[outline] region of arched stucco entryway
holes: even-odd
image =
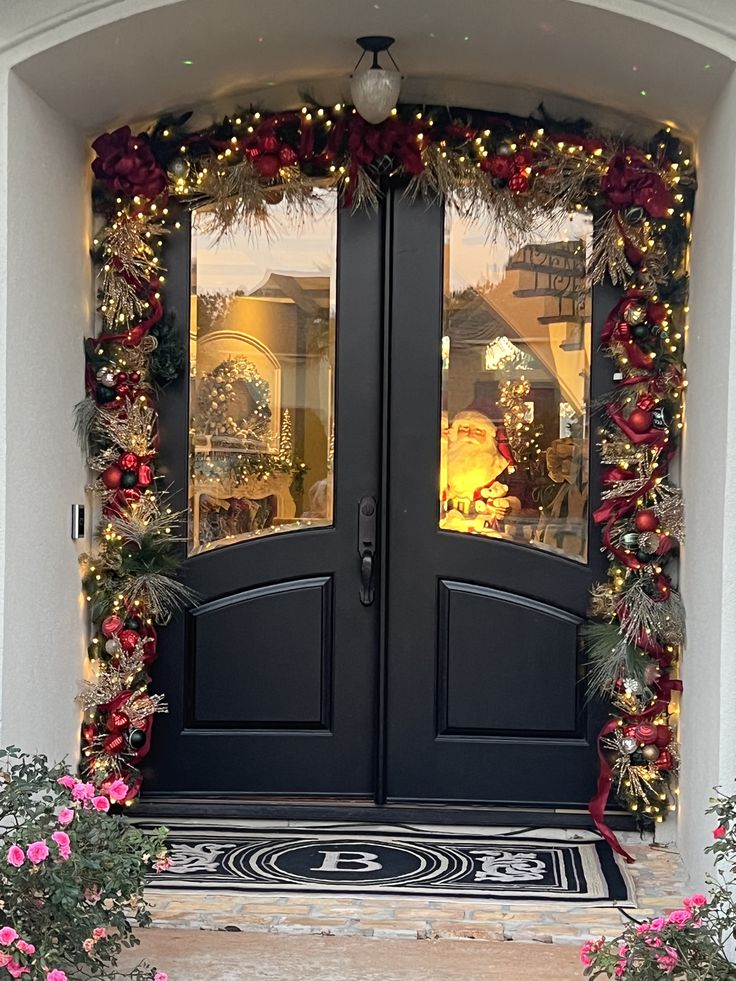
[[[733,325],[736,97],[731,65],[736,48],[731,24],[716,30],[682,4],[630,0],[618,14],[607,4],[567,0],[453,4],[451,19],[444,4],[400,5],[314,2],[295,13],[288,3],[243,5],[230,0],[62,2],[10,5],[1,60],[0,105],[5,124],[0,201],[0,269],[6,383],[3,387],[4,467],[0,488],[4,501],[2,705],[2,739],[58,755],[75,752],[77,716],[73,701],[84,645],[75,548],[68,538],[69,506],[82,498],[84,476],[71,429],[71,406],[81,395],[81,340],[88,329],[92,289],[83,244],[89,237],[86,137],[117,121],[148,117],[167,107],[237,102],[237,92],[268,105],[285,105],[307,85],[320,100],[343,94],[355,35],[379,29],[398,36],[408,97],[529,112],[542,97],[556,116],[584,112],[601,124],[620,125],[622,116],[671,121],[698,139],[700,190],[696,206],[689,360],[690,393],[683,479],[689,511],[682,580],[690,627],[685,683],[680,843],[691,868],[699,874],[705,831],[701,813],[710,787],[734,776],[736,665],[728,601],[736,568],[728,548],[735,516],[731,449],[736,433],[730,373]]]

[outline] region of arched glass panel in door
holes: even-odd
[[[333,524],[334,379],[337,209],[335,191],[315,191],[312,211],[296,227],[280,203],[269,205],[267,222],[252,228],[242,227],[223,239],[212,232],[206,207],[195,212],[192,229],[192,291],[190,345],[189,555],[265,535]]]
[[[543,216],[522,247],[511,247],[501,227],[490,241],[479,223],[447,205],[445,219],[440,496],[440,527],[447,531],[508,540],[532,548],[545,550],[585,563],[588,557],[589,405],[591,355],[591,293],[585,279],[592,234],[592,215],[581,211]]]

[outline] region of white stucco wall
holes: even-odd
[[[192,28],[187,18],[172,18],[170,32],[156,59],[134,60],[150,37],[131,16],[177,4],[170,0],[3,0],[0,16],[0,353],[5,377],[0,398],[0,743],[15,741],[57,756],[76,750],[78,715],[73,698],[83,661],[83,618],[80,606],[75,545],[69,538],[69,508],[83,493],[83,473],[72,433],[72,406],[82,393],[82,338],[89,326],[90,273],[85,253],[89,219],[85,119],[89,133],[105,122],[223,95],[256,58],[252,31],[244,31],[234,46],[229,22],[213,20],[208,43],[235,59],[229,67],[212,57],[185,75],[179,64]],[[584,96],[601,103],[600,118],[610,118],[609,109],[664,119],[687,106],[683,124],[698,137],[699,188],[694,229],[688,412],[683,479],[687,502],[689,540],[683,558],[683,587],[689,615],[689,644],[684,668],[682,805],[677,824],[680,844],[697,881],[707,868],[701,850],[711,827],[701,816],[711,787],[736,777],[736,651],[732,602],[736,563],[730,547],[736,528],[736,403],[734,277],[736,194],[736,84],[729,76],[736,58],[736,11],[731,0],[549,0],[546,6],[553,24],[577,23],[578,57],[541,16],[538,0],[522,5],[496,0],[485,4],[458,4],[442,48],[455,43],[455,15],[474,16],[482,45],[503,44],[503,32],[526,41],[534,57],[487,58],[487,75],[477,77],[477,98],[494,108],[530,111],[546,87],[558,88],[565,98],[550,97],[551,111],[574,109],[573,97]],[[423,77],[410,83],[427,98],[464,91],[451,72],[438,68],[429,48],[428,3],[418,7],[414,33],[404,39],[406,58],[423,67]],[[317,52],[321,24],[306,23],[321,0],[314,0],[302,12],[311,39],[298,54],[301,77],[336,74],[332,41]],[[361,28],[392,29],[367,20],[366,8],[346,0],[335,9],[355,37]],[[53,57],[59,43],[76,39],[75,57]],[[253,17],[278,9],[278,2],[253,1]],[[639,65],[626,63],[644,37],[647,56]],[[179,9],[211,8],[212,0],[187,0]],[[268,84],[262,73],[248,82],[252,90]],[[488,100],[492,92],[508,93],[508,104]],[[278,50],[268,53],[278,76]],[[650,96],[640,102],[638,88],[646,86]],[[299,25],[292,7],[288,23]]]
[[[736,78],[731,78],[699,139],[698,188],[693,227],[690,328],[687,340],[688,379],[687,422],[683,455],[683,486],[686,504],[687,538],[682,565],[682,590],[687,610],[689,641],[682,674],[685,685],[681,722],[682,762],[679,843],[691,871],[701,885],[708,864],[702,853],[715,823],[699,820],[703,809],[716,784],[733,790],[736,771],[736,562],[732,543],[736,534],[736,302],[734,275],[736,267],[736,237],[733,226],[736,215]]]
[[[5,423],[3,656],[0,722],[3,740],[30,749],[42,749],[58,757],[77,752],[75,693],[82,670],[85,637],[78,576],[78,545],[71,540],[71,503],[84,501],[84,472],[72,428],[72,407],[83,396],[82,341],[90,316],[89,264],[85,251],[89,221],[86,141],[18,78],[10,75],[7,90],[8,130],[15,136],[6,149],[7,186],[12,189],[5,202],[7,229],[5,272],[7,277],[5,343]]]

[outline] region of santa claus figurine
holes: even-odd
[[[456,414],[449,429],[447,449],[447,479],[445,501],[446,513],[442,526],[452,530],[473,530],[487,534],[498,534],[503,528],[503,520],[511,514],[521,511],[521,501],[516,497],[508,496],[508,486],[498,479],[513,461],[509,447],[486,412],[477,405],[472,405]]]

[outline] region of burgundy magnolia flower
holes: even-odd
[[[149,200],[154,199],[165,190],[167,183],[166,174],[156,161],[148,143],[148,139],[144,133],[133,137],[129,126],[123,126],[111,133],[104,133],[93,142],[92,147],[98,155],[91,165],[96,177],[104,181],[111,190],[132,197],[138,195]]]
[[[632,205],[642,207],[652,217],[658,218],[665,217],[668,211],[673,205],[672,195],[658,172],[640,151],[632,147],[628,147],[623,151],[614,154],[609,163],[607,172],[601,180],[601,191],[606,195],[613,210],[619,211]]]

